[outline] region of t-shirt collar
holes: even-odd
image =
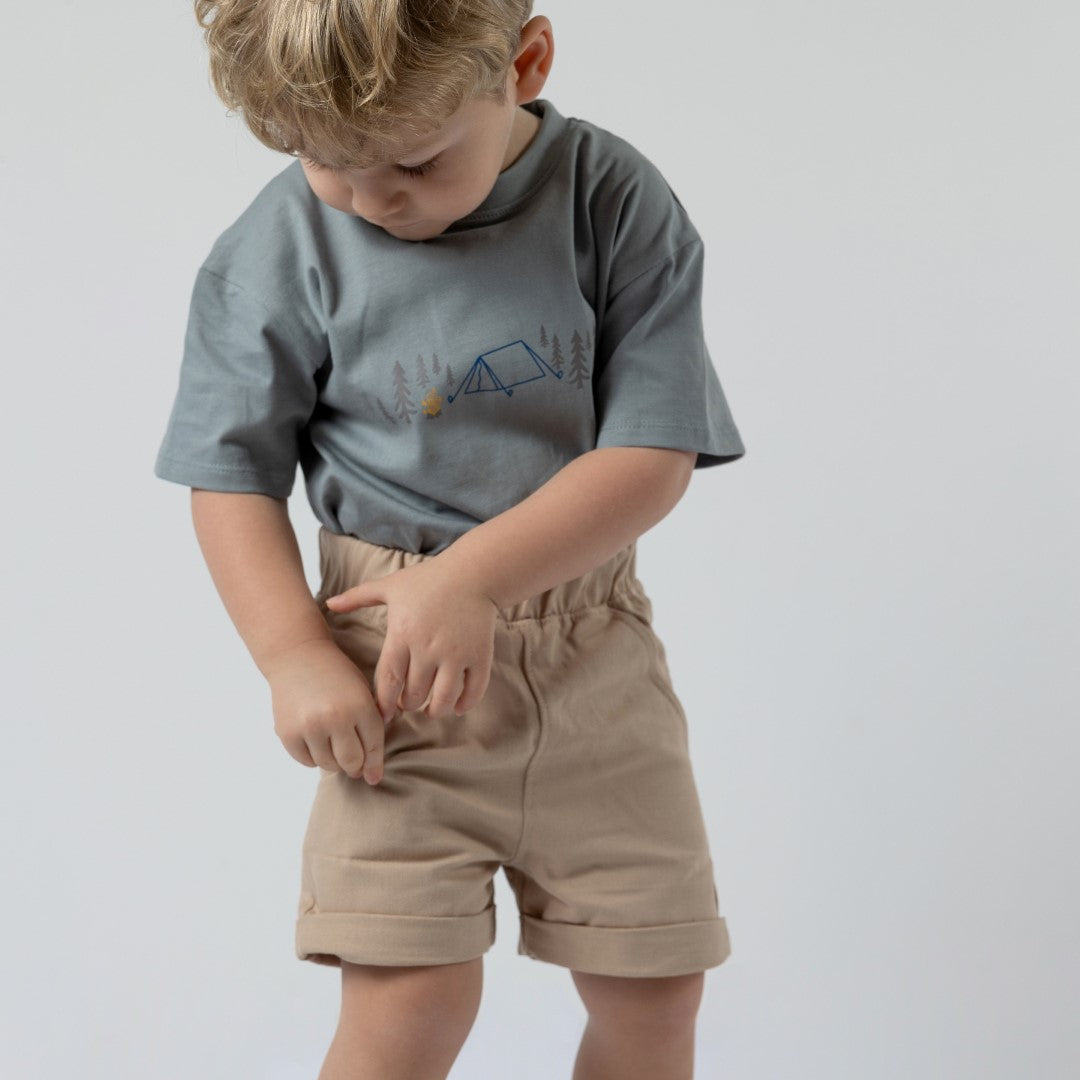
[[[526,149],[508,168],[500,172],[490,193],[474,211],[451,224],[444,232],[449,233],[473,226],[488,224],[510,213],[546,180],[559,160],[563,146],[563,137],[567,128],[567,121],[547,99],[536,99],[522,106],[541,119],[540,125]]]

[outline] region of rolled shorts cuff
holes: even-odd
[[[332,912],[314,912],[302,915],[296,921],[295,947],[298,959],[339,967],[341,960],[359,964],[410,966],[464,962],[484,954],[496,940],[495,906],[491,905],[483,911],[468,916],[413,916]]]
[[[672,976],[699,972],[719,965],[730,955],[731,949],[725,918],[648,927],[605,927],[552,922],[520,914],[518,954],[586,973],[628,977]]]

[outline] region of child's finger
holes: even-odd
[[[435,663],[418,661],[416,655],[410,655],[409,666],[404,685],[401,692],[400,698],[403,711],[411,711],[419,709],[427,699],[436,673]]]
[[[368,744],[377,741],[381,749],[383,733],[381,729],[369,732],[369,738],[365,741],[357,727],[353,726],[346,731],[337,731],[331,734],[330,743],[333,755],[340,768],[352,778],[358,778],[361,774],[373,771],[371,757],[376,747]]]
[[[454,707],[455,712],[460,715],[479,703],[486,691],[490,678],[491,665],[489,664],[484,667],[474,666],[466,669],[464,673],[464,688]]]
[[[374,675],[376,703],[384,724],[388,723],[396,711],[398,699],[407,676],[409,663],[409,652],[405,645],[387,637],[382,647]]]
[[[325,598],[325,602],[330,609],[336,612],[347,612],[363,606],[371,606],[386,603],[385,597],[377,579],[376,581],[367,582],[348,588],[342,592]]]
[[[332,771],[336,771],[337,767],[328,738],[311,735],[311,738],[287,741],[285,745],[292,756],[303,763],[312,765]],[[294,746],[302,747],[302,751],[293,749]]]
[[[455,665],[443,665],[437,672],[432,689],[430,702],[427,711],[431,718],[450,717],[454,712],[455,704],[462,693],[465,679],[464,671]]]

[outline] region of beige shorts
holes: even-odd
[[[651,626],[652,607],[635,573],[635,544],[585,575],[499,612],[490,682],[482,702],[462,716],[438,721],[418,712],[398,713],[386,729],[384,776],[378,785],[321,769],[303,845],[301,891],[295,937],[297,957],[322,964],[424,965],[463,962],[485,953],[496,939],[493,876],[501,865],[517,899],[520,923],[517,953],[575,970],[617,976],[666,976],[696,972],[721,964],[731,952],[725,919],[720,915],[704,821],[689,757],[685,714],[671,684],[663,647]],[[387,625],[383,605],[334,614],[323,603],[325,597],[431,557],[378,546],[319,527],[321,589],[316,598],[338,644],[371,682]]]

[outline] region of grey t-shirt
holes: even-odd
[[[543,98],[527,105],[542,121],[526,151],[500,175],[482,205],[432,239],[412,243],[321,202],[310,190],[298,160],[276,175],[214,244],[195,278],[176,397],[153,472],[163,479],[195,487],[288,497],[300,464],[315,517],[330,530],[413,552],[436,554],[474,526],[519,503],[571,460],[598,446],[653,446],[698,451],[697,468],[735,460],[745,452],[704,341],[701,308],[703,244],[686,212],[655,166],[626,141],[581,119],[565,117]]]

